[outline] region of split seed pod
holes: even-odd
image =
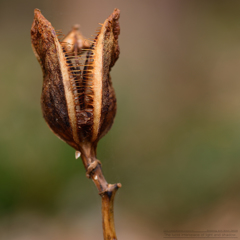
[[[120,32],[119,21],[120,12],[117,8],[113,12],[105,21],[93,41],[91,47],[88,41],[83,41],[78,29],[74,28],[61,42],[57,33],[49,21],[45,19],[39,10],[35,8],[34,15],[34,19],[31,30],[31,37],[33,50],[41,66],[43,73],[43,83],[41,101],[42,110],[44,118],[51,129],[57,136],[81,153],[92,162],[96,155],[96,147],[99,139],[105,135],[111,127],[116,113],[116,99],[109,72],[115,63],[119,56],[118,36]],[[80,65],[80,55],[83,51],[87,49],[87,55],[85,64]],[[80,39],[82,44],[78,44]]]

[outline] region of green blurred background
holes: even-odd
[[[83,34],[88,38],[95,30],[112,12],[115,7],[121,9],[120,57],[113,69],[111,74],[117,97],[118,111],[112,130],[100,142],[98,148],[98,158],[102,161],[104,174],[110,183],[121,182],[123,186],[116,196],[115,207],[116,229],[120,240],[126,239],[137,240],[160,239],[164,237],[163,230],[170,229],[177,230],[238,229],[240,225],[239,191],[240,181],[240,1],[178,0],[136,0],[130,1],[98,0],[80,1],[82,0],[55,1],[41,0],[5,1],[0,0],[0,25],[1,29],[0,48],[0,109],[1,114],[0,155],[0,239],[7,240],[101,239],[101,206],[100,199],[93,183],[85,177],[85,171],[81,161],[74,158],[74,150],[55,136],[48,128],[42,117],[40,102],[42,79],[41,69],[32,51],[30,37],[30,30],[33,19],[33,8],[39,8],[56,29],[61,29],[66,34],[75,23],[79,23]]]

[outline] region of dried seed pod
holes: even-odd
[[[113,209],[114,197],[118,188],[120,188],[122,184],[108,184],[103,175],[100,162],[96,157],[96,149],[99,139],[106,134],[111,127],[116,113],[116,99],[109,72],[119,56],[118,36],[120,32],[119,23],[118,22],[120,11],[117,9],[109,16],[102,26],[94,40],[92,45],[88,46],[78,29],[73,29],[62,42],[58,39],[58,35],[50,23],[42,15],[40,11],[36,9],[31,30],[31,37],[33,50],[42,68],[43,74],[43,84],[41,102],[43,115],[51,130],[60,138],[76,149],[75,158],[81,157],[88,177],[92,179],[95,184],[102,199],[102,217],[104,240],[117,240],[114,226]],[[81,65],[80,55],[82,52],[83,48],[89,48],[87,55],[85,64]]]
[[[76,28],[69,33],[63,41],[59,41],[57,34],[49,21],[45,19],[39,10],[35,8],[34,15],[34,19],[31,30],[31,37],[33,50],[42,68],[43,74],[43,86],[42,90],[41,103],[43,115],[47,123],[53,132],[60,138],[87,157],[95,157],[97,143],[102,136],[104,136],[111,127],[116,113],[116,99],[109,72],[117,60],[119,55],[118,36],[120,32],[119,21],[120,12],[117,8],[105,21],[97,34],[91,47],[86,42],[79,45],[79,39],[83,39]],[[82,70],[79,57],[81,52],[81,48],[89,48],[86,61]],[[71,47],[66,50],[66,44]]]

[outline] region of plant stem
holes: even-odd
[[[114,210],[113,212],[114,199],[117,189],[121,187],[121,183],[113,184],[108,184],[104,176],[103,175],[100,161],[98,160],[94,157],[89,157],[89,158],[84,154],[82,154],[81,157],[83,161],[83,163],[87,172],[87,177],[92,179],[98,190],[100,197],[101,195],[102,201],[102,220],[103,232],[104,240],[117,240],[114,223]]]
[[[104,240],[117,240],[114,224],[114,215],[113,211],[114,199],[116,192],[119,187],[121,187],[121,184],[109,184],[109,189],[108,191],[101,194],[102,200],[102,210],[103,228]]]

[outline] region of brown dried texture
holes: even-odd
[[[98,138],[99,139],[105,135],[111,127],[116,113],[116,100],[114,88],[113,88],[110,75],[109,73],[112,67],[115,63],[119,56],[120,50],[119,52],[118,38],[120,31],[119,23],[120,11],[116,9],[104,23],[102,29],[105,29],[105,35],[103,45],[104,43],[103,54],[103,84],[102,95],[103,93],[102,102],[102,106],[100,127],[99,131]]]
[[[64,89],[60,67],[56,47],[54,42],[57,37],[55,31],[50,22],[47,21],[41,14],[40,10],[36,9],[34,12],[34,19],[31,30],[31,37],[33,49],[36,56],[42,68],[43,74],[43,84],[41,102],[42,109],[43,115],[47,123],[52,131],[59,137],[77,150],[77,144],[73,141],[72,130],[69,121],[69,119],[65,97]]]
[[[116,113],[116,99],[109,72],[119,56],[118,36],[120,32],[119,21],[120,11],[116,8],[111,16],[105,21],[88,53],[83,72],[81,71],[79,63],[79,56],[82,52],[82,45],[77,41],[83,37],[76,28],[72,30],[62,42],[59,42],[54,29],[51,24],[42,16],[40,11],[36,9],[34,19],[31,30],[31,35],[33,50],[42,68],[43,74],[43,84],[41,102],[43,115],[48,125],[55,134],[70,145],[77,150],[81,151],[81,156],[88,177],[92,179],[96,186],[102,198],[102,207],[104,240],[116,240],[113,215],[113,205],[115,193],[122,184],[108,184],[103,175],[100,161],[96,157],[96,149],[99,139],[106,134],[111,127]]]
[[[119,21],[120,13],[119,9],[115,9],[113,13],[106,19],[94,41],[92,47],[94,55],[92,55],[92,52],[89,52],[87,57],[86,64],[87,65],[93,61],[93,66],[85,66],[83,74],[83,79],[89,79],[93,74],[93,79],[95,78],[96,71],[98,64],[102,64],[101,69],[101,79],[102,83],[101,90],[101,111],[98,125],[96,134],[93,130],[92,142],[98,142],[100,138],[104,136],[108,131],[111,127],[116,113],[116,99],[109,72],[115,63],[119,56],[118,36],[120,33]],[[86,106],[95,108],[96,107],[95,103],[91,104],[89,99],[85,100],[85,104]],[[102,63],[98,63],[99,57],[100,53],[102,59]],[[87,71],[94,69],[93,73]],[[93,80],[93,86],[96,82]],[[102,51],[99,53],[99,49]]]
[[[114,11],[104,23],[101,28],[90,51],[88,52],[84,70],[82,75],[80,69],[78,57],[83,48],[89,47],[89,42],[85,41],[76,25],[60,44],[64,50],[57,50],[56,43],[58,40],[54,29],[51,24],[41,14],[40,10],[35,10],[35,16],[31,31],[32,44],[36,56],[42,68],[43,72],[42,108],[44,117],[49,126],[53,131],[57,135],[77,150],[85,151],[86,147],[94,148],[87,152],[96,152],[97,143],[102,136],[104,136],[111,127],[116,113],[116,98],[109,73],[119,56],[118,36],[120,32],[119,21],[120,11],[116,8]],[[77,131],[78,141],[74,140],[70,118],[68,111],[68,105],[65,97],[63,76],[61,71],[59,51],[63,51],[67,58],[63,64],[68,66],[69,74],[73,76],[72,80],[67,80],[68,85],[72,87],[72,92],[77,92],[76,97],[72,100],[76,106],[81,106],[75,112],[75,117],[71,116],[71,120],[77,124]],[[94,109],[100,107],[98,120],[94,114]],[[101,92],[102,97],[96,100],[96,91]],[[101,69],[101,76],[95,73],[96,68]],[[98,52],[98,59],[101,58],[101,64],[96,58],[95,52]],[[97,84],[100,80],[101,90]]]

